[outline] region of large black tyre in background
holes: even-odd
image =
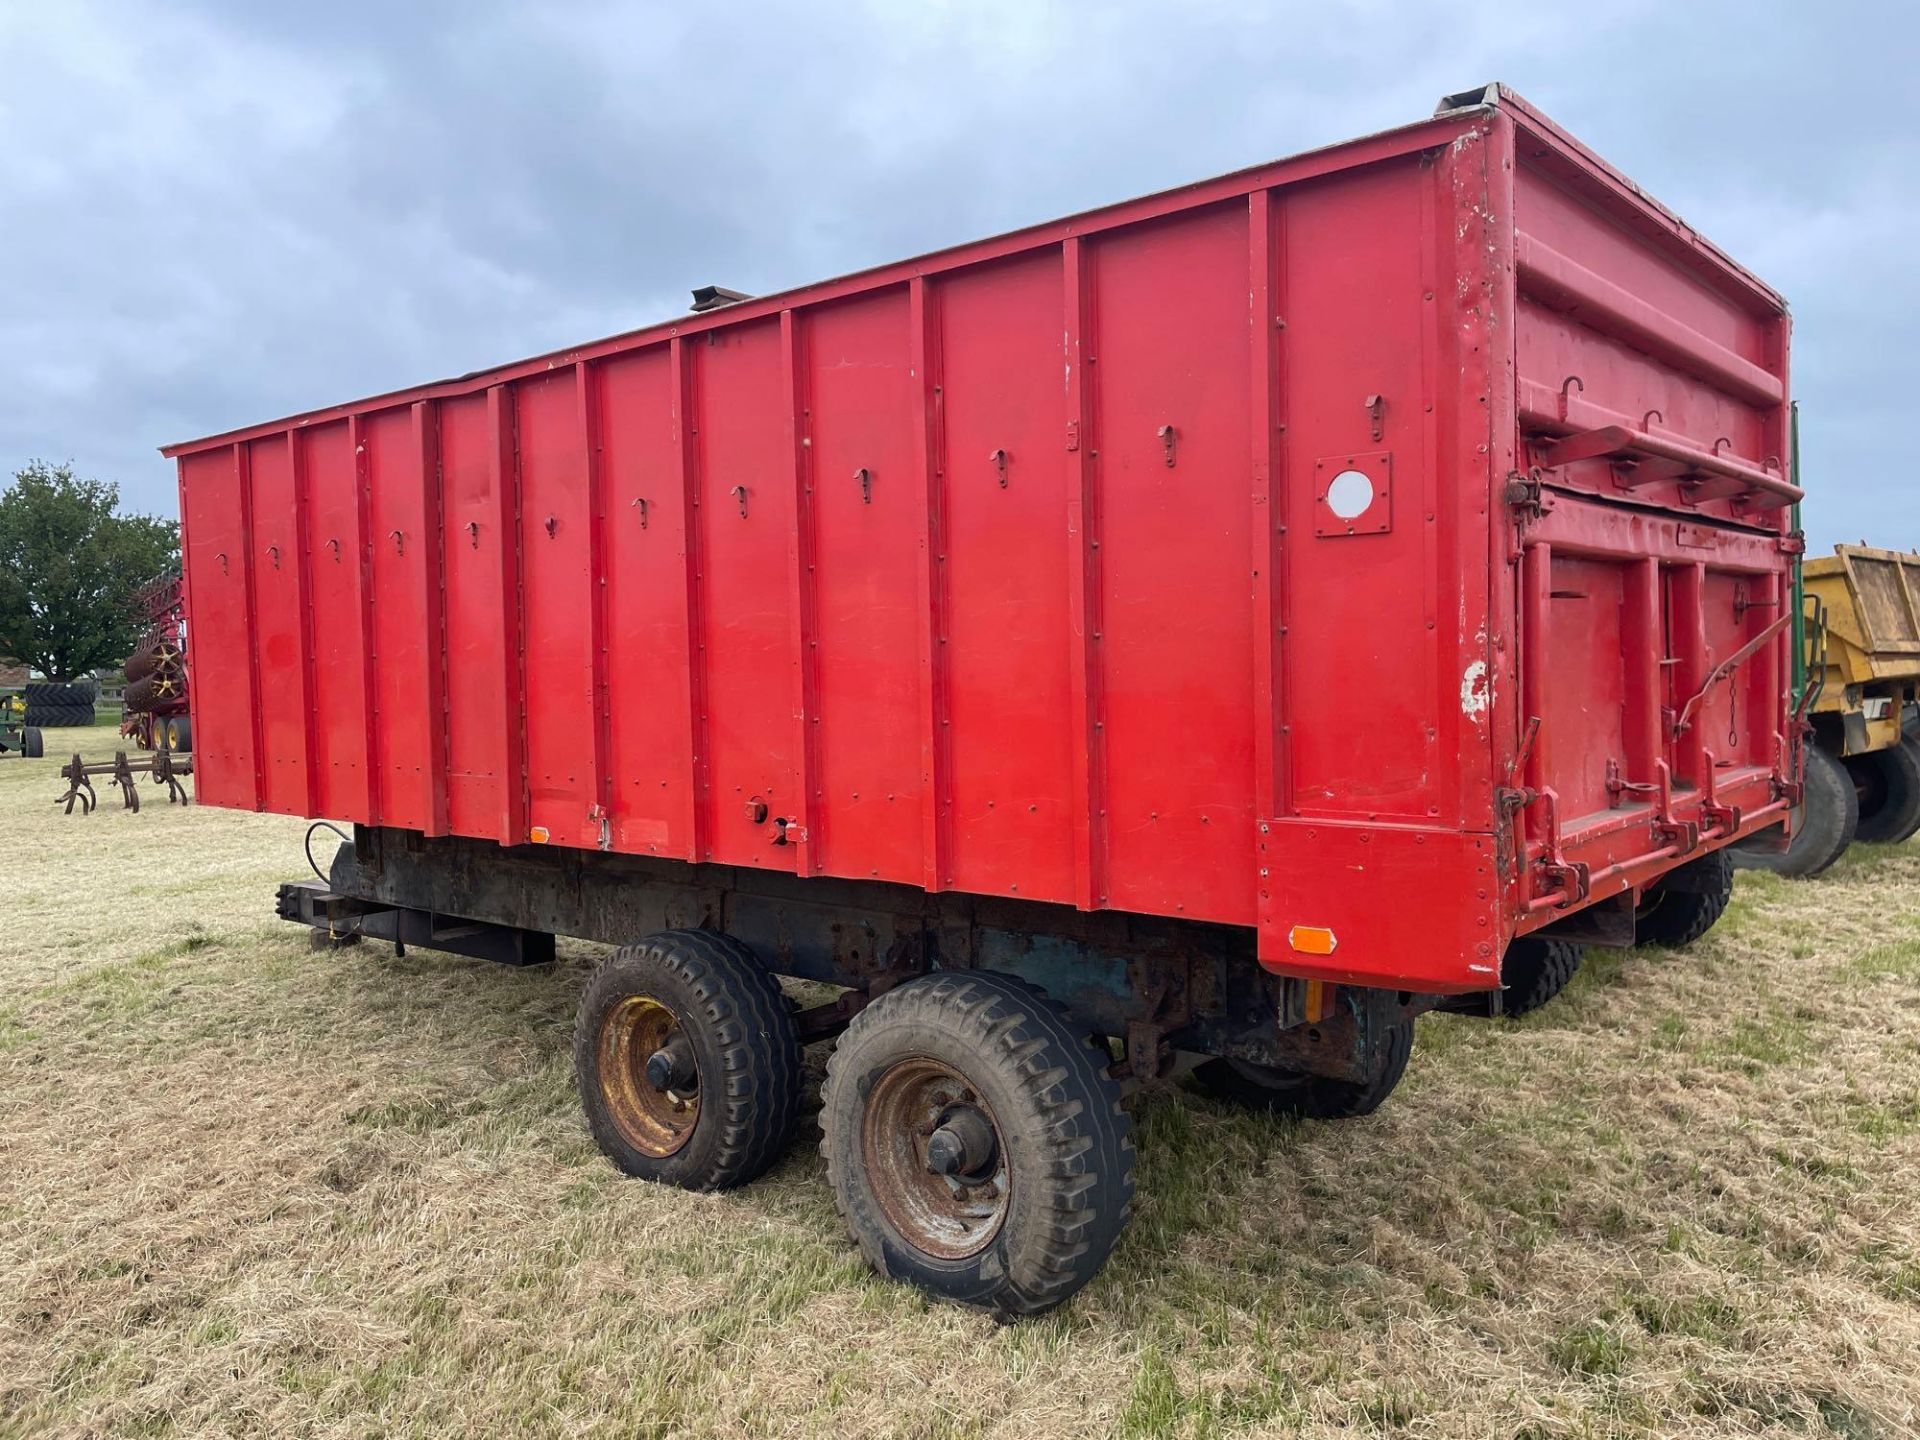
[[[1412,1046],[1413,1021],[1407,1020],[1392,1026],[1378,1052],[1373,1072],[1365,1080],[1352,1081],[1266,1066],[1229,1058],[1212,1058],[1195,1067],[1193,1078],[1214,1097],[1241,1106],[1278,1115],[1317,1119],[1355,1118],[1373,1113],[1403,1078]]]
[[[92,703],[78,704],[28,701],[23,723],[39,727],[50,728],[90,727],[96,718]]]
[[[1854,783],[1858,797],[1859,816],[1857,838],[1872,843],[1892,844],[1906,841],[1920,828],[1920,743],[1904,733],[1895,744],[1884,749],[1844,758],[1843,763]]]
[[[74,683],[46,682],[30,682],[22,687],[22,697],[28,707],[45,706],[92,707],[96,698],[96,690],[92,680]]]
[[[1731,898],[1733,883],[1733,860],[1727,849],[1721,849],[1674,868],[1643,898],[1635,913],[1635,946],[1656,945],[1682,948],[1703,936],[1720,918]]]
[[[839,1211],[854,1241],[875,1271],[1005,1318],[1047,1312],[1085,1285],[1103,1265],[1128,1219],[1134,1182],[1134,1153],[1117,1086],[1105,1071],[1111,1058],[1039,991],[1013,977],[990,972],[944,971],[917,978],[885,993],[856,1016],[830,1055],[820,1117],[823,1154]]]
[[[1837,861],[1854,839],[1859,823],[1859,797],[1853,780],[1839,760],[1811,743],[1805,750],[1804,794],[1795,815],[1796,831],[1787,850],[1778,853],[1744,846],[1732,847],[1734,865],[1740,868],[1759,869],[1795,878],[1815,877]]]
[[[777,982],[745,945],[729,936],[698,930],[665,931],[617,951],[595,971],[579,1003],[573,1045],[576,1078],[589,1127],[601,1150],[627,1174],[696,1190],[726,1189],[753,1179],[779,1158],[791,1140],[801,1095],[800,1048],[790,1008]]]

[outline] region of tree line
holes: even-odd
[[[179,529],[175,520],[120,512],[118,485],[75,476],[71,465],[34,460],[19,469],[0,498],[0,662],[28,665],[52,681],[69,681],[92,670],[121,664],[136,644],[143,623],[132,602],[140,587],[179,567]]]

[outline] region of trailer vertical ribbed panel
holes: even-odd
[[[1779,820],[1795,778],[1786,702],[1786,321],[1780,299],[1512,95],[1489,89],[1417,126],[1003,237],[467,377],[179,446],[202,794],[207,802],[462,835],[782,870],[1248,927],[1264,962],[1287,973],[1430,991],[1489,989],[1508,938],[1644,885],[1691,854]]]

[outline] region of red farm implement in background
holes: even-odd
[[[133,600],[145,623],[138,645],[122,667],[125,680],[121,734],[152,755],[131,761],[126,751],[118,751],[112,762],[89,762],[76,752],[59,773],[68,786],[57,801],[70,816],[78,805],[83,815],[93,812],[99,800],[92,779],[103,776],[120,789],[124,809],[140,810],[137,777],[144,776],[165,790],[168,803],[188,804],[190,797],[183,781],[193,773],[191,726],[187,688],[186,632],[181,575],[161,576],[138,590]]]
[[[742,298],[578,349],[170,447],[179,464],[203,800],[354,823],[322,881],[283,887],[280,912],[336,940],[369,936],[522,962],[550,957],[554,932],[626,943],[584,996],[574,1056],[593,1133],[628,1172],[699,1187],[740,1183],[781,1153],[799,1101],[798,1044],[839,1034],[822,1102],[829,1175],[852,1234],[880,1269],[1008,1314],[1046,1309],[1088,1279],[1119,1234],[1133,1175],[1117,1086],[1186,1068],[1229,1099],[1317,1117],[1366,1113],[1396,1084],[1423,1009],[1525,1009],[1565,982],[1585,941],[1691,940],[1727,900],[1726,844],[1779,822],[1797,794],[1788,676],[1787,314],[1779,297],[1523,101],[1496,87],[1457,96],[1411,127],[774,297]],[[838,1001],[795,1014],[770,974],[833,982]]]
[[[126,681],[121,735],[133,739],[141,749],[186,752],[192,749],[182,578],[176,574],[160,577],[140,589],[134,602],[145,623],[138,645],[122,666]]]

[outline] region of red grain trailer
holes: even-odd
[[[768,1166],[791,1137],[803,1041],[838,1034],[821,1113],[829,1173],[852,1234],[878,1269],[1007,1314],[1048,1308],[1094,1274],[1122,1228],[1133,1169],[1118,1087],[1183,1065],[1225,1098],[1312,1117],[1366,1113],[1395,1085],[1423,1009],[1537,1004],[1570,974],[1582,941],[1690,940],[1726,903],[1725,844],[1779,822],[1797,795],[1788,675],[1787,318],[1782,299],[1508,90],[1488,87],[1403,129],[774,297],[749,298],[561,353],[167,448],[179,461],[203,801],[354,822],[324,881],[284,887],[280,913],[337,939],[362,935],[521,962],[550,958],[555,932],[624,943],[586,987],[574,1049],[592,1133],[628,1172],[696,1187],[737,1184]],[[796,1013],[773,973],[843,986],[836,1002]]]

